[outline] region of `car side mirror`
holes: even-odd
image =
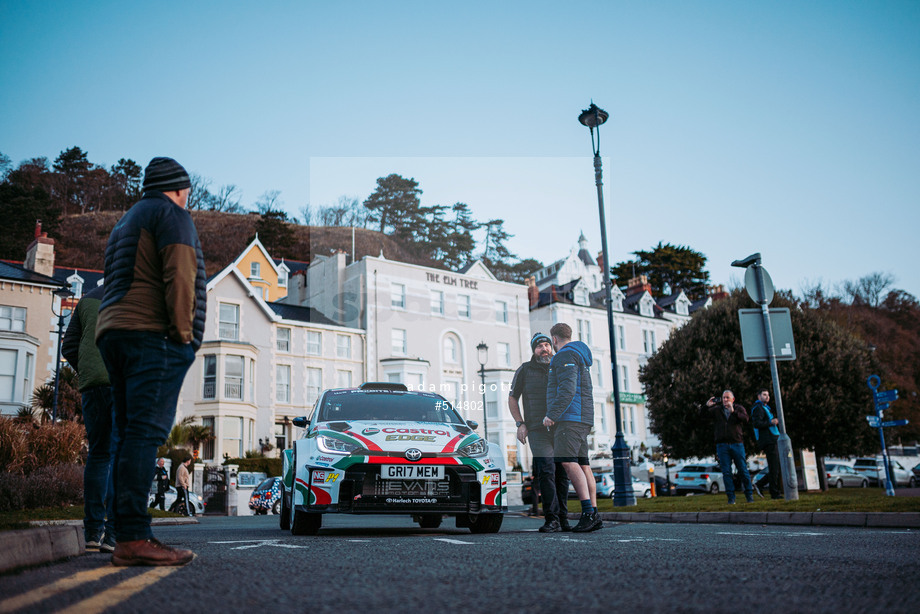
[[[292,420],[292,424],[297,427],[301,428],[305,428],[310,425],[310,420],[304,416],[300,416],[302,417],[297,417]]]
[[[470,428],[475,431],[477,428],[478,430],[479,423],[476,421],[472,420],[468,420],[467,423]]]

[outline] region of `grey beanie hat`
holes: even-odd
[[[535,349],[540,343],[545,342],[549,343],[552,347],[552,340],[546,335],[539,332],[534,334],[532,338],[530,343],[532,351],[535,351]]]
[[[144,171],[143,191],[153,190],[164,191],[171,191],[180,190],[191,187],[190,177],[184,168],[174,159],[166,157],[154,157]]]

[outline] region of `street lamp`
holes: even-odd
[[[486,404],[485,383],[485,365],[488,359],[488,346],[483,340],[476,346],[480,368],[481,386],[483,401],[483,416],[484,438],[488,444],[488,425]]]
[[[58,337],[55,368],[55,375],[52,408],[52,425],[56,423],[56,414],[58,402],[58,397],[61,361],[61,347],[64,330],[64,314],[65,316],[64,302],[76,295],[67,287],[62,287],[52,292],[59,300],[59,306],[58,311],[54,311],[54,303],[52,303],[52,313],[58,317],[58,324],[57,333]]]
[[[614,333],[612,294],[612,285],[606,233],[606,225],[602,186],[602,173],[601,158],[599,154],[600,144],[599,126],[607,121],[609,114],[598,107],[592,102],[589,108],[582,111],[578,118],[580,123],[588,127],[591,134],[599,212],[603,259],[603,275],[608,326],[616,428],[615,443],[611,450],[613,458],[614,476],[614,506],[631,506],[636,505],[629,466],[630,451],[626,444],[622,429],[617,360]],[[595,129],[597,129],[597,139],[595,143]]]

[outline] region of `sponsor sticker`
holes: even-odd
[[[381,429],[374,427],[370,427],[363,429],[362,434],[367,435],[374,435],[379,433]]]
[[[322,484],[333,483],[337,481],[339,477],[339,473],[328,472],[324,471],[314,471],[313,473],[312,482],[315,484]]]
[[[434,442],[436,438],[434,436],[426,435],[416,435],[401,434],[397,435],[386,435],[386,441],[411,441]]]

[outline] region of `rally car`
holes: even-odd
[[[410,391],[402,384],[367,383],[358,388],[325,390],[317,401],[312,416],[295,418],[293,424],[306,430],[283,454],[283,466],[280,526],[296,535],[315,535],[321,526],[324,513],[409,514],[423,528],[438,528],[444,516],[455,516],[457,526],[475,533],[499,532],[507,506],[505,461],[497,445],[488,443],[474,431],[479,425],[463,419],[447,400],[438,394]]]

